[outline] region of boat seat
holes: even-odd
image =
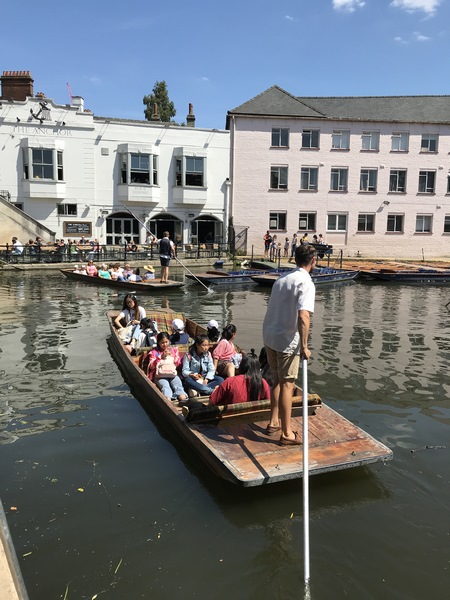
[[[153,313],[147,313],[147,317],[155,321],[158,328],[158,331],[162,332],[163,331],[167,332],[171,334],[172,332],[172,321],[177,318],[182,320],[184,324],[186,321],[185,314],[176,312],[166,313],[157,312]]]

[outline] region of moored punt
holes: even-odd
[[[200,282],[209,285],[218,285],[243,284],[254,283],[252,276],[256,275],[271,274],[275,273],[279,274],[292,269],[288,268],[281,268],[268,270],[258,269],[245,269],[238,271],[226,271],[212,270],[205,273],[195,274],[195,276],[187,273],[186,277],[197,283]]]
[[[139,365],[143,358],[131,356],[121,341],[113,322],[117,312],[111,311],[108,315],[111,333],[109,346],[133,392],[155,417],[159,417],[162,424],[170,425],[176,434],[174,440],[183,440],[217,476],[235,484],[245,487],[255,486],[303,477],[303,470],[301,446],[280,446],[277,437],[269,437],[265,432],[270,410],[270,399],[228,407],[203,407],[199,402],[199,408],[188,411],[178,403],[167,400],[153,382],[149,380]],[[310,474],[316,474],[359,466],[392,458],[391,450],[321,402],[318,396],[311,394],[309,398],[310,464]],[[302,431],[302,417],[301,396],[293,410],[293,428]],[[205,329],[191,320],[186,318],[186,330],[192,338]],[[170,324],[175,313],[168,311],[159,311],[149,317]]]
[[[320,268],[311,272],[311,278],[316,285],[322,284],[335,283],[357,279],[361,271],[356,270],[346,270],[327,268]],[[252,276],[252,280],[260,285],[273,286],[274,283],[280,275],[279,273],[274,273],[272,274],[263,274]]]
[[[384,281],[384,282],[399,283],[430,284],[450,284],[450,270],[445,271],[441,270],[421,268],[417,269],[407,270],[399,270],[383,269],[362,271],[362,273],[365,278]]]
[[[0,588],[1,592],[0,596],[2,600],[28,600],[28,595],[24,583],[10,533],[2,504],[0,500]]]
[[[138,293],[153,293],[157,291],[166,290],[172,288],[178,288],[183,286],[184,282],[170,280],[168,284],[160,283],[159,279],[156,279],[144,282],[133,282],[127,281],[123,282],[118,280],[106,279],[96,276],[92,276],[76,273],[69,269],[60,269],[61,273],[67,278],[89,284],[106,286],[128,290]]]

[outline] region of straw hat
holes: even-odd
[[[144,265],[144,269],[153,273],[155,272],[154,267],[151,265]]]

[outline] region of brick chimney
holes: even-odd
[[[27,97],[33,97],[33,85],[34,81],[31,76],[29,71],[3,71],[3,75],[0,79],[2,92],[1,99],[8,100],[25,101]]]
[[[151,121],[160,121],[159,110],[158,105],[159,104],[155,103],[153,105],[153,110],[151,116]]]
[[[186,125],[189,127],[195,127],[195,116],[193,113],[193,104],[191,103],[189,103],[189,112],[187,116],[186,117]]]

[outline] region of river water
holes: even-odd
[[[121,307],[121,296],[114,291],[68,281],[56,273],[0,273],[0,491],[30,600],[77,599],[217,599],[282,600],[304,597],[302,499],[301,480],[242,490],[218,481],[159,424],[155,424],[132,394],[108,351],[106,310]],[[309,365],[309,387],[332,407],[390,447],[395,455],[391,462],[310,478],[311,599],[315,600],[446,599],[450,596],[450,410],[449,389],[450,335],[449,288],[400,286],[358,282],[318,288],[311,337],[312,359]],[[165,294],[172,307],[203,323],[214,317],[222,324],[232,321],[238,328],[237,343],[246,348],[261,348],[261,325],[270,290],[257,287],[218,290],[209,295],[203,287],[191,284]],[[163,298],[142,297],[145,307],[159,306]]]

